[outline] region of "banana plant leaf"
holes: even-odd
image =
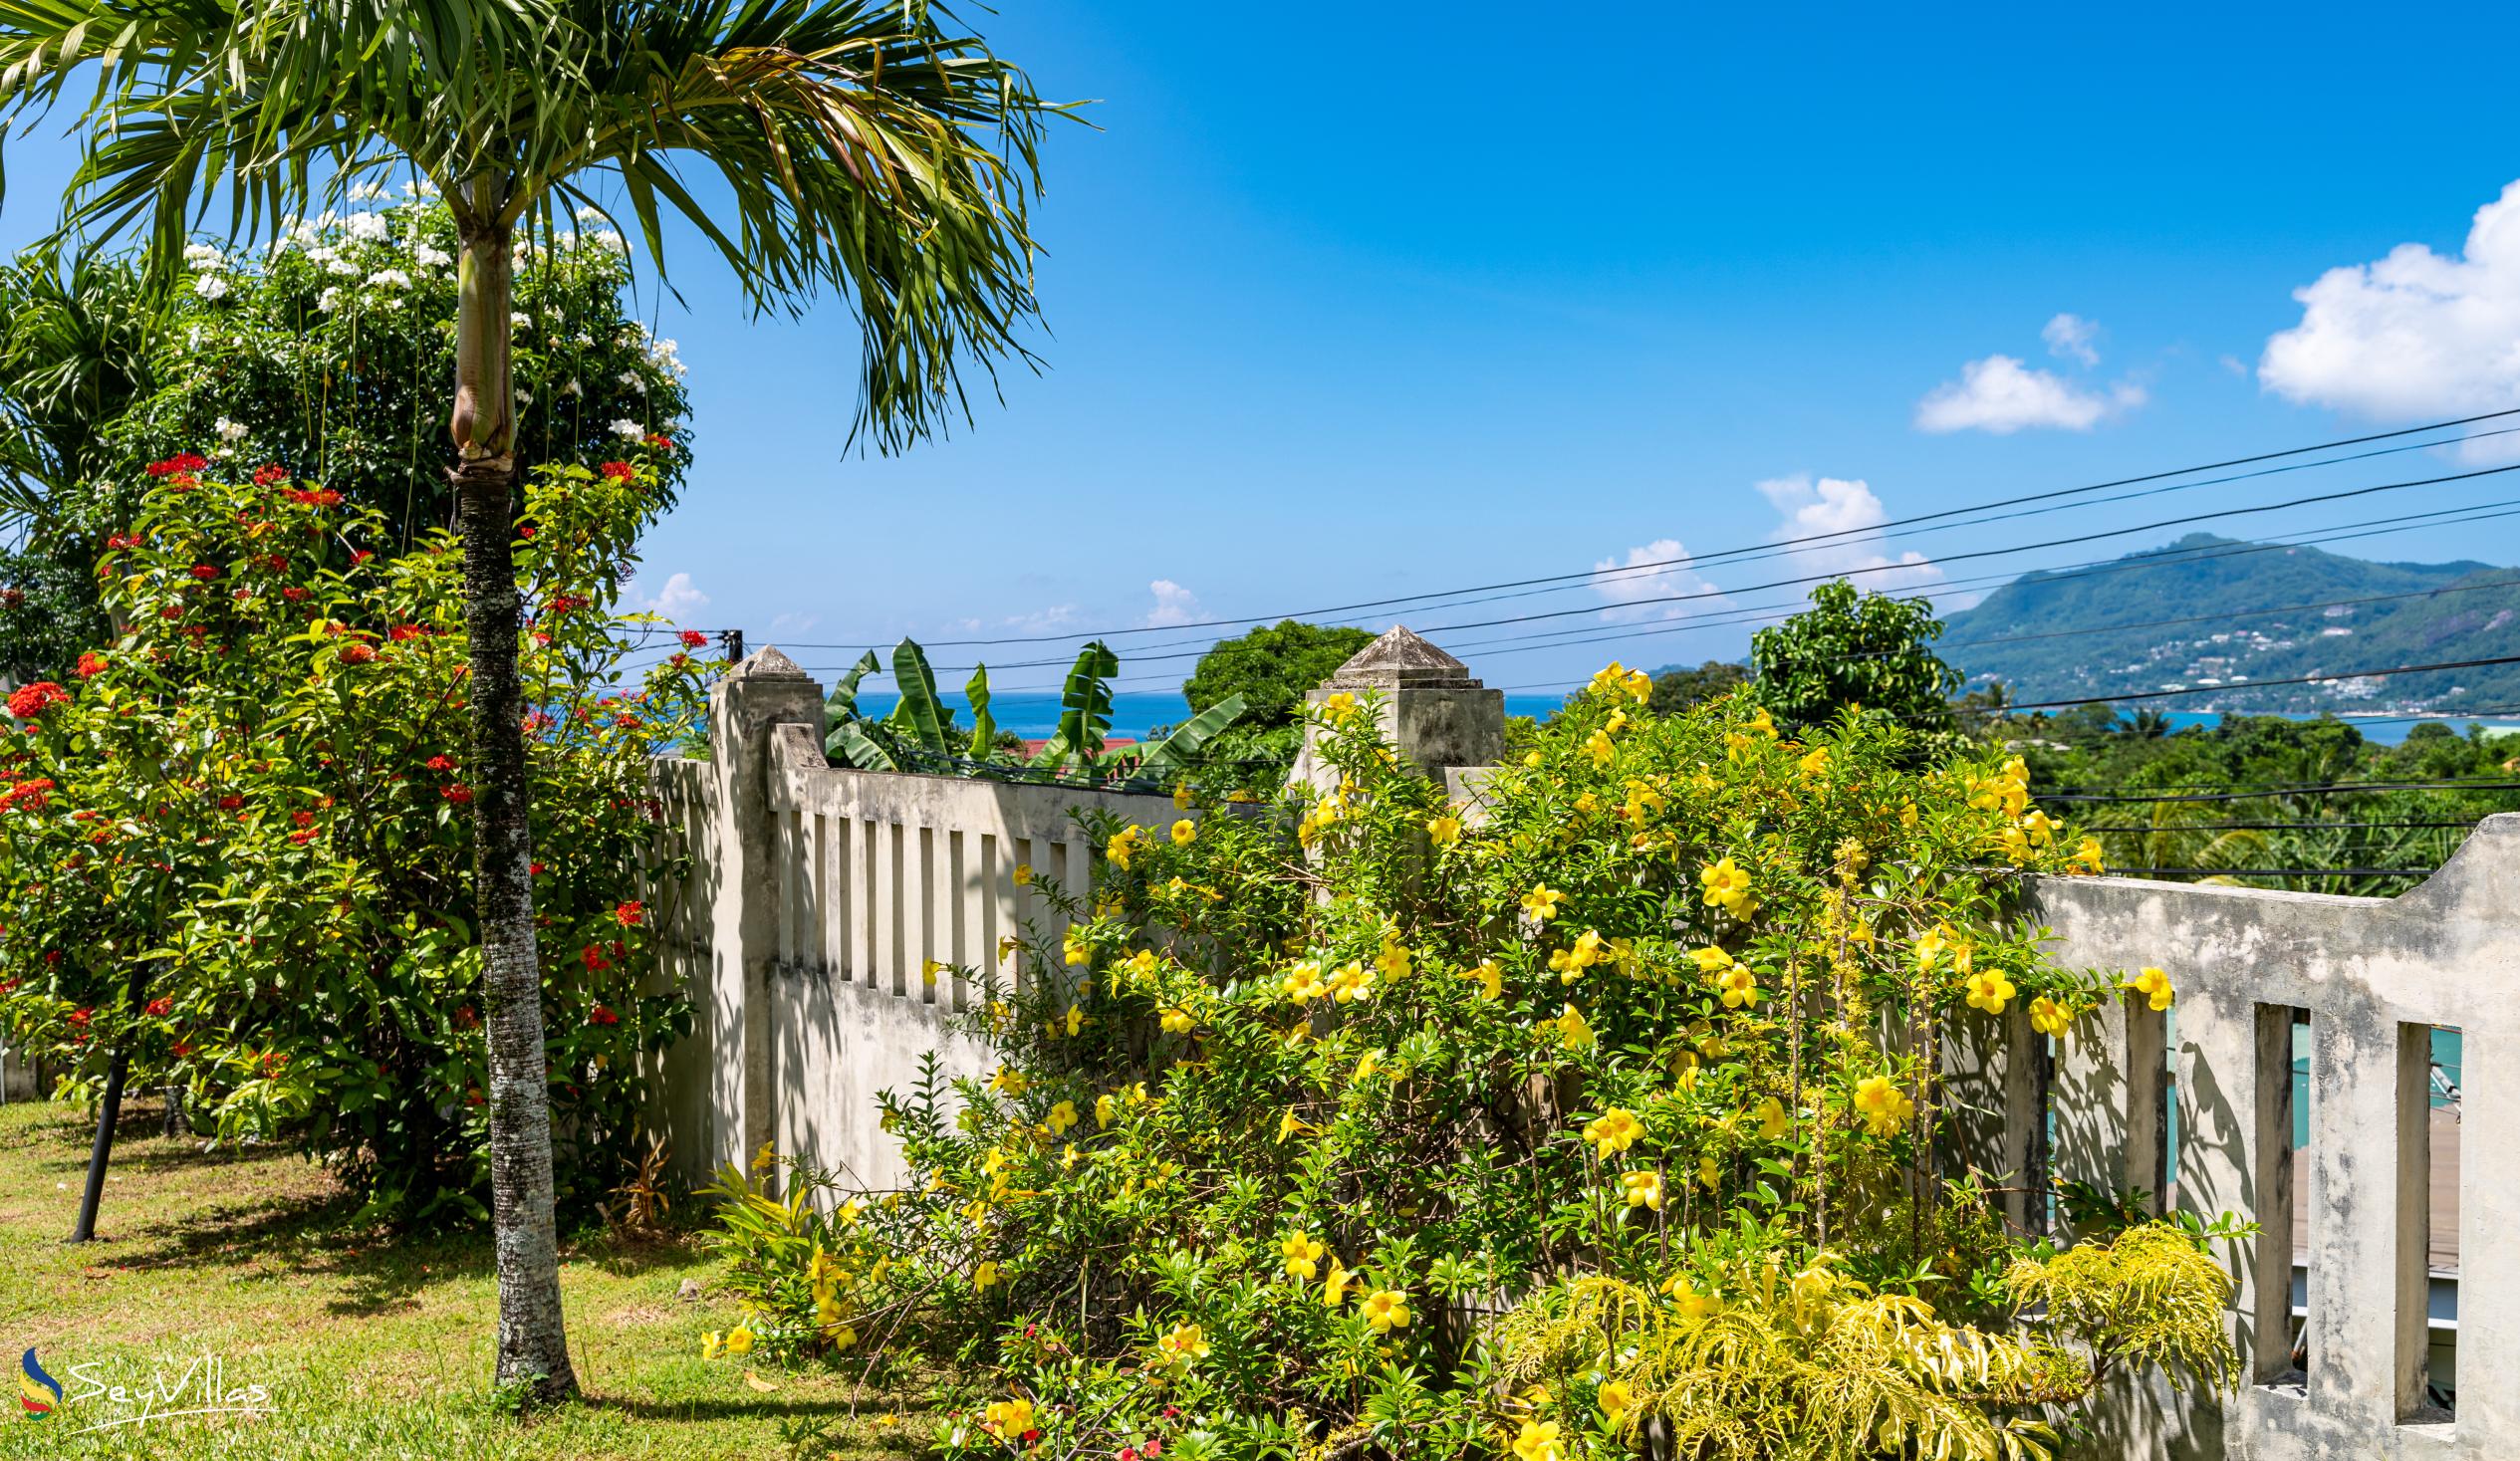
[[[921,646],[905,636],[893,650],[893,672],[900,698],[889,720],[917,750],[938,758],[950,754],[943,730],[952,721],[951,709],[940,705],[933,673]]]
[[[1102,755],[1112,716],[1110,677],[1118,672],[1119,657],[1106,643],[1096,639],[1081,650],[1067,678],[1063,692],[1063,709],[1057,732],[1029,764],[1037,768],[1058,769],[1073,765],[1090,771]]]
[[[881,671],[880,660],[870,649],[835,685],[826,702],[831,729],[827,735],[826,754],[856,769],[894,771],[902,769],[888,746],[872,733],[857,706],[858,689],[865,675]]]
[[[993,761],[993,744],[996,734],[996,726],[990,711],[991,694],[985,664],[977,665],[965,688],[966,698],[975,719],[968,753],[969,759],[975,762]]]
[[[1184,767],[1209,740],[1243,714],[1245,707],[1244,697],[1236,693],[1200,712],[1161,740],[1147,746],[1132,746],[1107,754],[1107,762],[1134,757],[1137,776],[1164,776]]]

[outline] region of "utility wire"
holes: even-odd
[[[1182,628],[1206,628],[1261,623],[1287,618],[1315,618],[1377,609],[1549,584],[1579,584],[1684,566],[1700,566],[1756,555],[1761,557],[2027,503],[2046,502],[2085,494],[2431,432],[2520,414],[2520,406],[2474,415],[2072,487],[2018,495],[1879,523],[1605,570],[1590,570],[1278,612],[1160,625],[930,641],[930,647],[965,647],[1103,639]],[[796,648],[857,649],[859,642],[797,642]],[[2304,466],[2317,466],[2357,460],[2382,453],[2367,453]],[[2453,444],[2446,442],[2415,443],[2419,446]]]

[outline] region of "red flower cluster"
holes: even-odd
[[[626,713],[616,714],[614,724],[617,728],[628,729],[636,729],[641,723],[636,716]]]
[[[22,590],[14,588],[0,589],[0,608],[16,609],[24,607],[26,596]]]
[[[430,758],[424,762],[425,768],[433,772],[441,773],[452,770],[455,764],[452,758],[442,753]]]
[[[394,624],[388,628],[388,637],[391,641],[400,642],[423,637],[428,631],[421,626],[409,624]]]
[[[196,564],[191,568],[190,573],[193,578],[204,582],[214,580],[219,576],[219,569],[213,565],[205,564]]]
[[[603,463],[600,470],[603,477],[609,480],[627,481],[633,477],[635,469],[629,463],[617,460]]]
[[[263,561],[266,568],[272,573],[285,573],[289,566],[289,561],[284,555],[268,555]]]
[[[321,831],[314,829],[295,831],[289,836],[289,840],[293,845],[304,846],[321,836]]]
[[[45,778],[33,778],[15,784],[0,792],[0,811],[19,807],[29,811],[43,811],[48,804],[48,794],[57,788],[55,782]]]
[[[305,506],[321,508],[338,506],[345,500],[339,491],[328,488],[293,489],[282,494],[290,501]]]
[[[614,967],[611,960],[607,958],[601,946],[596,944],[589,944],[582,949],[581,962],[589,972],[600,972]]]
[[[110,550],[119,550],[135,548],[139,546],[141,540],[135,535],[124,535],[118,534],[108,537],[107,546]]]
[[[378,656],[377,650],[371,645],[355,642],[344,647],[341,654],[342,663],[355,665],[373,662]]]
[[[663,432],[656,432],[648,435],[644,438],[645,444],[660,451],[669,451],[672,447],[672,441],[669,435]]]
[[[589,1025],[610,1026],[618,1024],[619,1018],[615,1011],[600,1003],[593,1006],[588,1015]]]
[[[108,659],[103,653],[91,650],[82,653],[75,667],[75,673],[82,678],[91,678],[105,671],[108,666]]]
[[[19,719],[32,719],[54,706],[71,704],[71,694],[55,682],[39,680],[20,687],[10,694],[7,701],[7,708],[10,715]]]
[[[148,1002],[145,1008],[145,1013],[152,1017],[162,1017],[168,1015],[171,1011],[171,1000],[166,997],[159,997]]]
[[[679,642],[686,648],[699,648],[705,646],[709,637],[701,631],[694,629],[684,629],[678,634]]]
[[[161,478],[191,474],[206,469],[209,464],[206,458],[194,453],[186,452],[147,465],[145,471],[149,476]]]
[[[566,613],[587,607],[592,602],[584,597],[564,594],[556,596],[545,605],[545,612],[555,615]]]
[[[474,794],[470,787],[462,784],[453,784],[441,788],[440,795],[445,801],[457,805],[465,805],[472,802]]]
[[[256,469],[251,480],[255,486],[266,487],[285,479],[287,475],[286,470],[276,463],[268,463]]]
[[[626,927],[642,925],[644,916],[642,902],[635,900],[629,900],[618,904],[615,914],[618,921]]]

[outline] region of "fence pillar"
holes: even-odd
[[[744,1163],[774,1132],[768,979],[779,952],[785,844],[772,799],[774,730],[781,725],[805,724],[819,746],[824,736],[823,688],[776,646],[765,646],[735,665],[710,691],[709,734],[719,790],[703,855],[711,855],[713,942],[703,988],[694,991],[708,1040],[711,1163]]]
[[[1396,753],[1457,796],[1464,791],[1465,773],[1495,765],[1504,756],[1504,692],[1484,687],[1459,660],[1403,626],[1394,626],[1340,667],[1328,681],[1306,695],[1308,704],[1318,706],[1334,694],[1378,692],[1380,729]],[[1338,775],[1315,755],[1313,729],[1308,727],[1294,773],[1295,780],[1325,791],[1336,785]]]

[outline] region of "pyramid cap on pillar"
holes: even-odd
[[[737,680],[800,680],[809,678],[807,672],[790,657],[774,645],[765,645],[728,670],[725,678]]]
[[[1477,689],[1481,682],[1469,673],[1464,663],[1406,627],[1395,625],[1343,664],[1327,683],[1332,689]]]

